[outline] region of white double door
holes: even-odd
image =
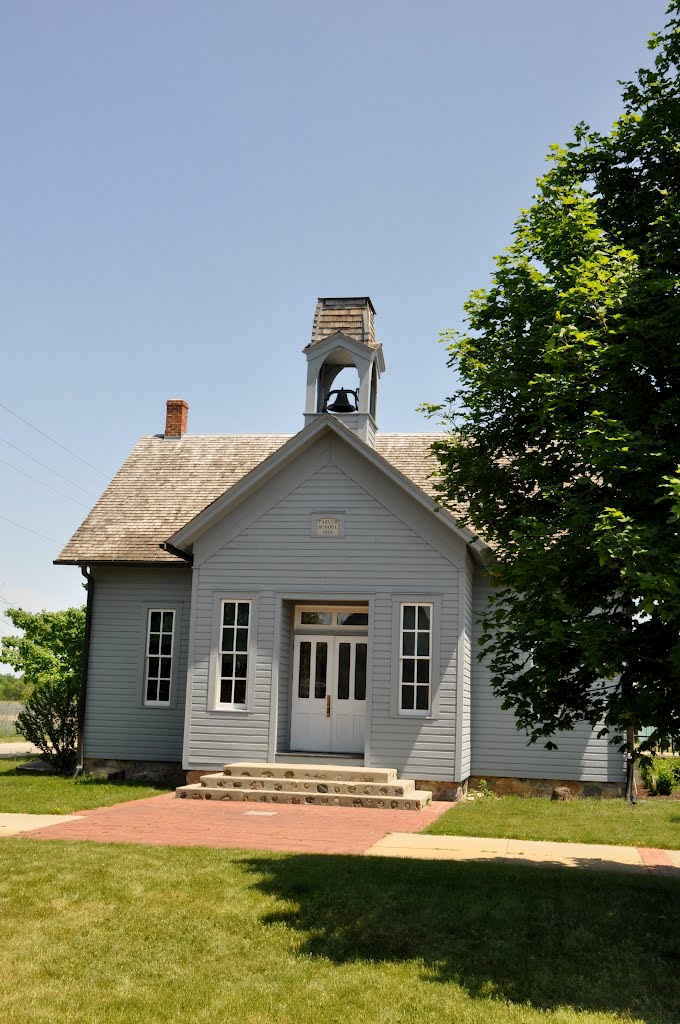
[[[367,637],[304,635],[295,636],[291,718],[291,750],[344,753],[364,753],[367,674]]]

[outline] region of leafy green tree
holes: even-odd
[[[31,688],[27,682],[21,677],[8,673],[0,673],[0,701],[17,702],[22,702],[28,697]]]
[[[497,260],[490,287],[473,292],[466,304],[466,331],[446,333],[450,364],[458,373],[459,389],[441,411],[450,434],[436,446],[442,499],[468,506],[467,522],[493,545],[496,555],[489,570],[498,590],[485,617],[481,647],[491,666],[493,689],[533,741],[549,738],[581,721],[603,723],[621,738],[646,725],[654,727],[642,748],[654,750],[665,737],[680,735],[680,94],[680,0],[672,0],[666,29],[649,40],[655,62],[623,87],[623,112],[607,135],[580,124],[566,147],[551,146],[548,171],[539,181],[531,208],[520,212],[511,246]]]
[[[59,771],[68,772],[75,766],[78,719],[78,705],[85,626],[85,609],[70,608],[63,611],[31,613],[18,608],[6,610],[6,615],[24,635],[2,637],[0,661],[23,673],[25,681],[33,688],[17,721],[18,731],[41,750],[47,760]]]

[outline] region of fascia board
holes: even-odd
[[[224,493],[166,541],[180,548],[190,548],[195,539],[247,497],[253,490],[264,485],[269,478],[303,451],[325,432],[330,432],[336,435],[351,448],[365,458],[429,512],[437,515],[438,519],[447,526],[482,560],[483,553],[490,550],[474,533],[458,525],[453,515],[439,505],[360,438],[330,414],[326,413],[304,428],[240,481]]]
[[[265,484],[266,480],[308,447],[325,431],[329,428],[328,417],[324,417],[305,427],[249,473],[200,512],[183,527],[165,541],[181,548],[189,548],[196,538],[229,512],[255,489]]]
[[[376,451],[364,442],[337,420],[333,419],[332,424],[336,428],[336,432],[356,451],[361,453],[381,471],[431,513],[436,514],[439,520],[450,528],[478,557],[482,558],[482,552],[490,551],[487,545],[471,531],[464,527],[459,526],[454,516],[423,491]]]
[[[336,332],[321,341],[307,345],[302,351],[307,357],[316,359],[327,354],[340,346],[347,348],[363,360],[369,361],[372,354],[382,350],[381,346],[373,348],[355,340],[342,332]]]

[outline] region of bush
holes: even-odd
[[[675,787],[680,785],[680,757],[671,758],[667,757],[654,757],[641,765],[640,772],[643,782],[652,795],[670,795]]]
[[[78,726],[79,679],[72,677],[47,676],[37,682],[17,720],[17,731],[29,741],[36,745],[50,764],[60,773],[67,774],[75,769]]]

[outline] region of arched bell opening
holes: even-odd
[[[357,367],[348,355],[343,352],[333,352],[323,364],[320,370],[317,383],[317,412],[321,413],[326,412],[337,414],[357,412],[359,405],[359,399],[360,379]]]

